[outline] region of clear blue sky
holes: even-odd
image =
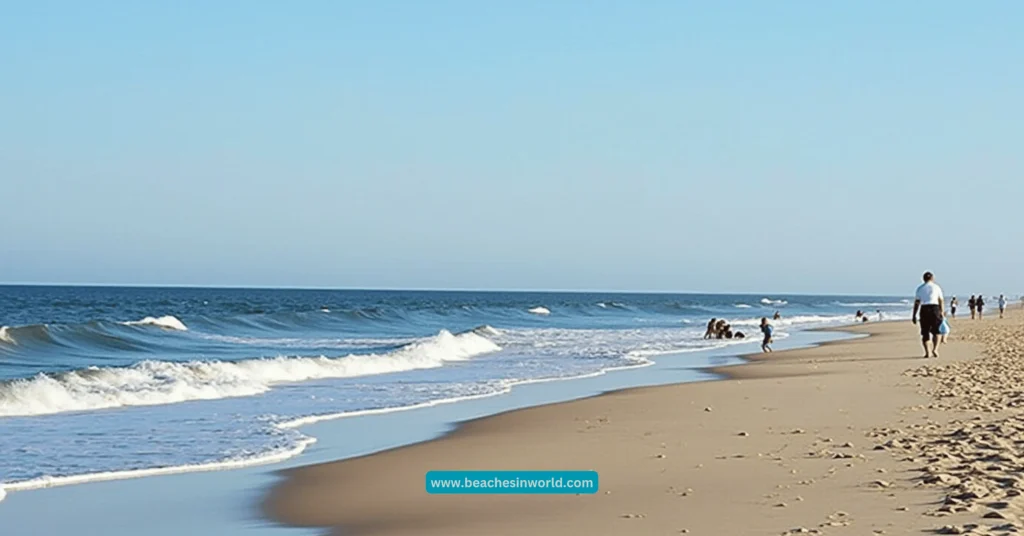
[[[420,288],[489,288],[910,293],[925,268],[959,292],[1024,292],[1024,149],[1024,2],[717,2],[467,1],[15,2],[4,6],[0,24],[0,281]]]

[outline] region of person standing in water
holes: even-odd
[[[706,332],[703,339],[711,339],[714,334],[717,321],[717,318],[712,318],[708,323]]]
[[[956,296],[953,296],[950,302],[950,309],[951,315],[950,315],[953,320],[954,318],[955,320],[958,303]]]
[[[761,322],[760,328],[764,336],[762,344],[762,351],[766,353],[773,352],[769,345],[772,343],[773,327],[769,323],[767,317],[762,317]]]
[[[934,281],[934,275],[930,272],[924,272],[923,277],[924,283],[917,288],[915,295],[915,299],[912,317],[912,322],[919,325],[922,338],[922,343],[925,353],[924,357],[938,357],[939,334],[939,328],[943,319],[944,301],[942,290]],[[929,339],[932,345],[929,353]]]
[[[1000,294],[999,299],[998,297],[999,317],[1000,319],[1004,318],[1004,314],[1007,303],[1006,295]]]

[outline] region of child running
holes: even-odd
[[[760,328],[764,336],[762,344],[762,351],[766,353],[772,352],[770,345],[773,341],[772,337],[773,331],[773,327],[768,323],[768,319],[764,316],[761,320]]]

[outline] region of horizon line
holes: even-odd
[[[0,282],[0,287],[74,287],[97,288],[160,289],[200,289],[223,290],[291,290],[336,291],[401,292],[441,292],[520,293],[609,294],[681,294],[744,295],[752,296],[760,294],[796,296],[883,296],[894,297],[900,294],[782,292],[784,291],[737,292],[676,290],[576,289],[532,288],[476,288],[382,287],[349,287],[284,285],[280,286],[268,285],[181,284],[165,283],[82,283],[24,282]]]

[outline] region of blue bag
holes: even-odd
[[[944,317],[938,329],[940,335],[948,335],[950,332],[950,327],[946,319]]]

